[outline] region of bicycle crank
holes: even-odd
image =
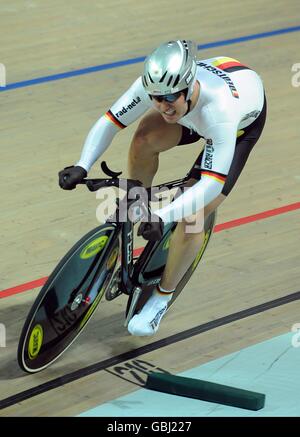
[[[105,296],[106,300],[110,301],[122,294],[122,292],[119,288],[119,286],[121,279],[121,267],[119,267],[114,274],[112,279],[105,293]]]
[[[135,287],[134,289],[132,298],[130,306],[127,314],[126,319],[124,323],[124,327],[127,327],[129,322],[133,315],[136,308],[136,306],[142,292],[142,288],[138,287]]]

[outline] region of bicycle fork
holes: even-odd
[[[133,223],[137,223],[144,215],[150,214],[150,211],[140,199],[138,195],[139,202],[135,199],[129,199],[126,196],[126,207],[128,211],[128,206],[135,204],[136,209],[134,215],[135,219],[127,221],[123,224],[122,231],[122,261],[123,265],[122,272],[122,279],[123,289],[128,290],[132,289],[133,285],[132,281],[133,265]],[[138,286],[134,286],[132,293],[132,297],[129,309],[124,323],[124,327],[127,327],[129,322],[134,314],[136,307],[138,301],[142,292],[142,288]],[[119,208],[121,208],[121,205],[125,198],[119,203]]]

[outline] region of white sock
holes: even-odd
[[[171,290],[167,290],[161,287],[160,284],[158,284],[155,289],[154,292],[155,295],[160,297],[165,302],[169,302],[172,298],[175,291],[175,289]]]

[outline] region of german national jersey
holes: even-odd
[[[234,59],[226,57],[215,57],[209,59],[198,61],[196,77],[200,84],[200,96],[193,109],[180,119],[177,123],[195,131],[207,141],[205,147],[201,167],[201,179],[189,195],[183,194],[180,203],[184,202],[184,197],[189,198],[193,191],[196,195],[202,190],[204,197],[204,204],[206,205],[220,194],[231,164],[234,154],[237,136],[241,134],[243,129],[253,123],[262,111],[264,100],[264,91],[262,81],[256,72]],[[96,123],[88,134],[78,165],[89,171],[93,164],[109,146],[115,134],[141,117],[148,109],[153,108],[152,101],[143,88],[141,76],[131,86]],[[176,207],[173,202],[168,208],[158,211],[165,221],[170,221],[164,212]],[[182,218],[182,213],[178,213],[177,219]]]

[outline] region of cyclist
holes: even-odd
[[[100,157],[110,144],[116,133],[136,120],[148,111],[141,120],[133,137],[129,152],[129,178],[140,180],[147,187],[151,186],[153,178],[158,169],[159,154],[174,147],[196,142],[203,138],[206,144],[190,172],[189,189],[168,205],[156,211],[151,221],[140,223],[138,234],[149,240],[161,238],[164,223],[176,220],[178,224],[171,239],[167,263],[162,279],[141,311],[130,320],[128,329],[131,334],[141,336],[154,334],[158,328],[175,288],[194,259],[203,240],[204,234],[202,227],[197,233],[186,233],[186,224],[210,213],[222,203],[234,186],[244,166],[253,147],[261,135],[266,120],[266,100],[262,81],[256,72],[234,59],[226,57],[217,57],[196,61],[196,45],[192,41],[178,40],[164,43],[152,52],[145,60],[143,74],[132,85],[94,125],[87,136],[80,159],[75,166],[67,167],[59,173],[59,183],[62,189],[73,189],[87,174],[94,162]],[[204,201],[202,206],[196,201],[200,198]]]

